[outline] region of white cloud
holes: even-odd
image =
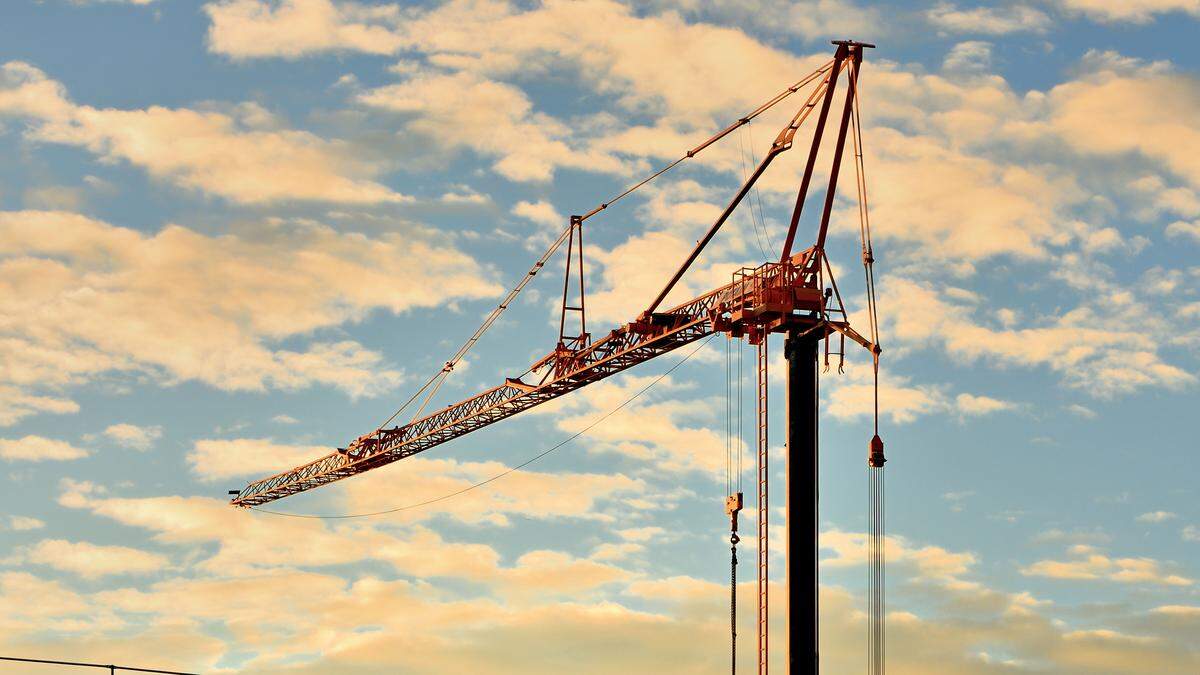
[[[52,396],[36,395],[28,393],[16,387],[0,384],[0,426],[10,426],[28,416],[43,412],[59,414],[76,413],[79,409],[78,404],[71,400]]]
[[[1105,320],[1089,307],[1080,307],[1053,317],[1026,319],[1026,324],[1013,328],[992,327],[977,322],[978,309],[971,304],[955,301],[947,289],[893,275],[880,287],[880,308],[884,334],[909,348],[926,348],[935,344],[943,347],[952,356],[967,361],[986,360],[1000,365],[1045,366],[1061,373],[1068,384],[1099,396],[1110,396],[1144,387],[1181,388],[1196,382],[1195,376],[1183,369],[1164,362],[1151,344],[1147,346],[1142,333]]]
[[[1200,607],[1183,605],[1166,605],[1154,608],[1151,612],[1157,614],[1185,617],[1200,617]]]
[[[857,4],[846,0],[657,0],[656,5],[677,10],[686,16],[699,18],[709,23],[720,25],[740,25],[748,31],[772,34],[791,34],[810,39],[821,39],[831,36],[867,36],[880,34],[884,20],[876,8]]]
[[[550,229],[559,230],[565,229],[566,220],[550,202],[543,200],[539,200],[535,202],[525,201],[519,201],[512,209],[513,214]]]
[[[935,26],[945,31],[959,33],[978,33],[994,35],[1002,35],[1019,32],[1044,33],[1052,24],[1052,20],[1045,12],[1027,5],[1016,4],[997,7],[979,6],[966,9],[961,8],[952,3],[943,2],[926,11],[925,16]]]
[[[510,467],[500,462],[473,462],[415,457],[398,463],[387,472],[370,472],[344,484],[341,507],[350,513],[372,512],[437,500],[417,508],[396,513],[389,517],[404,522],[420,522],[439,516],[446,516],[465,523],[509,526],[512,518],[556,520],[567,519],[613,522],[626,506],[620,506],[615,513],[612,505],[626,504],[627,500],[645,493],[648,488],[646,481],[620,473],[542,472],[530,469],[509,473],[502,478],[444,500],[439,499],[506,472]],[[387,487],[398,484],[407,486],[402,494]]]
[[[31,461],[31,462],[72,460],[88,456],[88,451],[71,445],[66,442],[35,435],[28,435],[18,439],[0,439],[0,457],[7,461]]]
[[[1190,238],[1200,243],[1200,221],[1187,222],[1185,221],[1176,221],[1171,223],[1167,226],[1165,231],[1168,237],[1175,238]]]
[[[978,561],[977,555],[969,552],[955,552],[933,545],[915,546],[903,537],[888,535],[884,541],[884,551],[889,565],[912,566],[918,578],[940,584],[948,588],[965,589],[978,588],[976,583],[964,579]],[[863,532],[851,532],[831,528],[820,533],[820,548],[833,553],[832,557],[821,558],[820,565],[829,568],[835,568],[864,565],[869,561],[868,535]]]
[[[384,168],[361,157],[364,153],[343,142],[326,140],[308,132],[280,127],[269,113],[255,104],[245,104],[227,113],[155,106],[136,110],[102,109],[71,102],[64,86],[30,64],[13,61],[0,66],[0,114],[29,119],[28,139],[83,147],[107,161],[123,160],[144,169],[154,177],[241,203],[261,203],[294,200],[310,200],[355,203],[397,202],[409,199],[370,179]]]
[[[966,41],[954,45],[943,60],[943,68],[948,71],[959,71],[964,72],[975,71],[982,72],[990,69],[992,64],[992,44],[984,41]]]
[[[375,237],[337,231],[321,225],[273,223],[239,234],[210,236],[173,224],[149,235],[67,212],[0,212],[0,314],[11,319],[0,324],[0,370],[14,387],[69,385],[115,371],[148,373],[164,384],[194,379],[227,390],[261,390],[269,386],[293,389],[317,383],[339,387],[354,395],[374,395],[394,387],[403,377],[378,354],[351,340],[327,341],[314,336],[302,350],[276,347],[275,342],[363,319],[372,311],[386,310],[397,314],[454,300],[488,297],[499,290],[465,254],[423,232],[395,232]],[[50,399],[25,399],[26,408],[66,408]]]
[[[395,30],[403,15],[399,5],[370,5],[353,2],[326,0],[281,0],[274,2],[259,0],[221,0],[203,5],[212,22],[208,32],[208,44],[210,51],[241,59],[267,56],[293,58],[308,54],[331,51],[354,51],[375,54],[389,54],[401,47],[403,42]]]
[[[1065,10],[1085,15],[1090,18],[1103,22],[1118,22],[1147,23],[1155,19],[1157,15],[1178,12],[1200,16],[1200,1],[1196,0],[1056,0]]]
[[[441,147],[472,151],[497,158],[492,168],[502,176],[515,181],[547,181],[552,177],[556,168],[567,167],[591,171],[624,172],[622,163],[610,154],[593,151],[582,145],[568,125],[548,115],[535,111],[527,95],[515,86],[487,79],[471,73],[421,72],[410,76],[403,82],[370,90],[360,95],[359,100],[367,106],[403,114],[411,118],[405,125],[408,131],[430,137]]]
[[[1070,404],[1067,408],[1068,411],[1084,419],[1096,419],[1099,415],[1093,410],[1085,406],[1078,404]]]
[[[724,406],[715,398],[678,395],[691,387],[668,376],[657,382],[652,395],[644,396],[624,407],[587,432],[590,452],[615,453],[644,462],[656,472],[684,473],[696,471],[716,479],[724,470],[725,444],[724,431],[714,428],[718,409]],[[614,410],[647,385],[656,376],[623,375],[587,386],[572,396],[534,409],[533,414],[552,415],[556,426],[564,432],[575,433],[594,421],[598,416]],[[745,452],[740,443],[738,452]]]
[[[1124,583],[1141,583],[1183,587],[1192,585],[1195,580],[1168,572],[1159,561],[1149,558],[1112,558],[1091,546],[1079,544],[1071,548],[1073,559],[1063,561],[1053,560],[1040,560],[1019,570],[1024,575],[1069,580],[1106,580]]]
[[[1161,523],[1179,517],[1176,513],[1160,510],[1141,514],[1135,519],[1139,522],[1146,523]]]
[[[486,585],[518,604],[538,598],[578,595],[629,576],[627,572],[602,562],[545,549],[526,550],[508,565],[494,548],[481,544],[449,541],[419,524],[396,528],[397,515],[386,529],[368,521],[326,522],[308,519],[285,519],[236,509],[219,500],[194,497],[117,498],[100,496],[87,486],[66,484],[59,503],[74,508],[83,508],[126,525],[148,530],[158,543],[186,547],[217,544],[216,553],[195,563],[197,570],[222,576],[254,576],[256,571],[290,566],[318,567],[375,561],[389,564],[400,573],[424,579],[455,578]],[[637,485],[625,479],[622,486],[613,477],[570,474],[554,477],[556,488],[537,474],[515,474],[512,481],[498,483],[485,498],[497,503],[483,508],[493,513],[508,511],[547,519],[575,513],[589,514],[597,485],[607,484],[624,493]],[[452,513],[465,520],[466,511],[451,511],[469,504],[470,497],[416,513],[417,517],[429,517],[435,513]],[[441,491],[444,481],[428,470],[431,463],[416,459],[405,463],[424,464],[421,478],[431,478],[430,491]],[[361,508],[372,496],[364,493],[347,499],[351,508]],[[423,494],[418,481],[410,482],[415,496]],[[361,490],[369,475],[351,484]],[[395,493],[383,496],[394,506]],[[371,485],[372,494],[378,496],[379,485]],[[496,524],[495,518],[475,521]]]
[[[561,672],[567,661],[530,664],[526,654],[550,634],[570,647],[569,664],[586,657],[588,672],[704,670],[721,650],[695,647],[699,644],[719,645],[727,625],[711,619],[727,609],[728,587],[707,579],[631,572],[611,562],[541,550],[514,554],[510,564],[488,545],[451,542],[424,528],[404,529],[378,523],[331,523],[270,518],[228,508],[215,500],[168,497],[137,499],[100,498],[80,487],[81,505],[98,515],[149,531],[158,542],[190,552],[217,544],[217,556],[194,563],[195,576],[174,575],[147,585],[80,594],[27,573],[0,574],[0,623],[8,636],[25,637],[35,631],[61,631],[89,616],[150,617],[104,629],[89,623],[85,637],[94,640],[108,630],[129,633],[146,646],[162,649],[171,642],[147,628],[179,616],[196,635],[221,629],[222,639],[175,661],[201,671],[237,653],[242,672],[263,673],[286,667],[305,673],[409,669],[436,672]],[[1028,593],[1003,594],[969,579],[980,560],[974,555],[887,538],[891,578],[921,582],[921,612],[896,599],[889,615],[889,666],[913,672],[939,672],[950,666],[963,675],[996,673],[995,663],[977,660],[978,644],[1003,644],[1009,660],[1035,660],[1058,672],[1085,674],[1097,641],[1105,643],[1105,663],[1116,672],[1135,674],[1151,658],[1160,672],[1185,672],[1194,659],[1178,646],[1187,642],[1151,619],[1189,620],[1187,605],[1167,605],[1146,613],[1131,612],[1116,625],[1106,626],[1102,617],[1082,627],[1059,622],[1044,613],[1051,604]],[[852,672],[860,663],[865,614],[855,595],[838,588],[821,588],[825,662],[836,672]],[[833,530],[822,537],[831,571],[865,565],[865,534]],[[362,574],[351,580],[331,570],[319,573],[296,567],[336,565],[369,560],[384,562],[417,581]],[[782,602],[771,619],[777,644],[785,643]],[[743,602],[739,625],[752,625],[753,602]],[[620,546],[595,549],[602,558],[621,557]],[[746,581],[738,591],[752,598],[754,581]],[[754,650],[742,650],[743,666],[750,666]],[[1130,641],[1126,637],[1156,636],[1160,641]],[[636,611],[622,603],[626,597],[638,601]],[[772,583],[775,598],[786,590]]]
[[[1200,80],[1191,74],[1174,72],[1164,63],[1147,63],[1123,57],[1113,52],[1093,52],[1085,56],[1082,64],[1086,71],[1081,78],[1053,87],[1046,95],[1046,127],[1069,146],[1086,155],[1117,157],[1130,153],[1137,153],[1159,163],[1166,169],[1189,182],[1193,187],[1200,186],[1200,132],[1191,123],[1200,113]],[[1159,101],[1152,111],[1141,103],[1148,100]],[[1128,128],[1138,128],[1138,134],[1121,133]]]
[[[898,424],[911,423],[919,417],[932,414],[956,414],[961,418],[981,416],[1014,409],[1015,403],[986,396],[967,393],[949,394],[946,386],[913,384],[910,378],[895,374],[886,366],[881,369],[879,389],[879,407],[881,415]],[[845,420],[871,416],[874,412],[875,392],[871,368],[861,363],[847,362],[844,373],[827,375],[823,380],[827,404],[824,410],[833,416]]]
[[[17,557],[29,563],[49,566],[61,571],[71,573],[85,579],[95,579],[100,577],[121,574],[146,574],[163,570],[170,563],[164,555],[123,546],[103,546],[85,542],[74,542],[56,539],[47,539],[18,550]]]
[[[142,451],[148,450],[162,435],[162,426],[140,426],[128,423],[112,424],[103,431],[104,435],[121,446]]]
[[[1002,123],[998,115],[971,109],[991,98],[1000,97],[993,105],[1003,107],[1007,91],[965,91],[961,97],[978,96],[977,102],[960,101],[944,113],[930,116],[941,128],[914,135],[881,125],[870,129],[869,155],[871,176],[871,220],[876,241],[881,248],[894,242],[918,245],[926,261],[931,256],[961,265],[999,256],[1047,260],[1051,246],[1064,246],[1076,238],[1075,229],[1087,231],[1088,226],[1064,227],[1064,221],[1072,221],[1068,210],[1083,197],[1074,175],[1034,163],[1007,163],[983,152],[969,152],[966,147],[974,136],[995,133],[994,125]],[[848,210],[841,215],[841,227],[858,227],[847,220],[857,212]],[[932,91],[945,86],[935,81],[926,84]],[[897,73],[895,88],[901,88],[904,79]],[[988,209],[979,209],[978,204],[989,204]],[[907,104],[909,95],[898,98]]]
[[[10,515],[8,518],[8,528],[14,531],[28,531],[45,528],[45,522],[36,518],[26,516]]]
[[[1182,528],[1181,535],[1184,541],[1200,542],[1200,527],[1189,525]]]
[[[1014,403],[985,396],[962,393],[955,396],[955,408],[963,414],[972,416],[983,415],[1015,408]]]
[[[1063,636],[1063,640],[1080,640],[1104,643],[1121,642],[1136,644],[1151,644],[1157,642],[1158,638],[1143,636],[1130,635],[1109,629],[1091,629],[1089,630],[1079,630],[1067,632]]]
[[[283,425],[290,425],[299,423],[299,420],[287,414],[280,414],[272,417],[272,422]]]
[[[592,559],[603,561],[615,561],[627,559],[632,555],[645,549],[644,545],[631,542],[624,542],[620,543],[605,543],[596,547],[591,554]]]
[[[276,443],[271,439],[258,439],[243,438],[226,440],[204,439],[195,441],[193,448],[186,457],[194,475],[208,482],[240,477],[259,477],[280,472],[328,454],[333,448],[318,446],[285,445]]]

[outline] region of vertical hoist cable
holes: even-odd
[[[737,491],[742,493],[743,456],[744,438],[742,424],[744,418],[743,399],[744,382],[743,369],[743,361],[744,345],[740,339],[738,343],[737,366],[737,458],[736,462],[737,468]]]
[[[730,665],[732,674],[736,675],[737,649],[737,545],[740,541],[737,531],[738,514],[742,507],[742,494],[740,490],[740,475],[735,479],[733,475],[735,464],[733,453],[738,451],[740,437],[735,444],[733,433],[734,426],[733,415],[733,363],[731,350],[733,337],[727,335],[725,353],[725,443],[726,513],[730,519]],[[735,493],[735,482],[738,488]]]
[[[886,533],[885,524],[886,502],[883,443],[879,435],[879,337],[873,265],[874,259],[870,226],[863,152],[857,63],[852,63],[849,72],[849,91],[848,96],[852,97],[852,127],[858,195],[862,255],[867,295],[869,325],[872,348],[873,390],[873,436],[870,443],[868,461],[868,510],[869,514],[868,537],[869,570],[868,575],[868,662],[870,675],[884,675],[886,651],[886,597],[885,593],[886,553]]]

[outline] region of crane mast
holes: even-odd
[[[871,248],[858,109],[858,76],[865,43],[840,40],[832,60],[659,171],[583,215],[572,216],[567,229],[452,358],[409,402],[425,393],[425,401],[409,423],[382,426],[313,461],[230,491],[234,507],[256,507],[404,459],[609,377],[718,332],[756,346],[757,572],[758,673],[766,675],[768,662],[768,428],[768,346],[771,333],[784,333],[787,370],[788,535],[787,540],[789,673],[817,674],[817,468],[818,344],[824,340],[826,368],[832,351],[843,358],[847,338],[872,354],[877,382],[879,354]],[[632,320],[595,338],[587,331],[584,296],[583,224],[586,220],[742,126],[803,87],[816,82],[806,100],[774,140],[767,153],[646,310]],[[820,111],[780,259],[735,271],[729,283],[664,310],[659,310],[686,272],[776,158],[791,148],[798,129],[816,111]],[[523,374],[469,398],[424,415],[424,408],[458,361],[565,241],[567,250],[558,340],[552,351],[534,362]],[[852,134],[870,329],[865,336],[852,328],[824,248],[848,132]],[[870,671],[882,675],[882,503],[882,488],[883,444],[878,435],[878,392],[876,384],[876,433],[869,446],[872,505],[871,534]],[[814,245],[795,254],[792,250],[840,77],[846,73],[846,98],[839,117],[832,165]],[[734,548],[741,492],[726,499]],[[733,604],[736,600],[736,547],[733,554]]]

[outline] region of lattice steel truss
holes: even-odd
[[[566,355],[557,349],[536,362],[531,371],[564,372],[559,376],[537,385],[515,379],[404,425],[379,430],[312,462],[246,485],[230,502],[243,507],[257,506],[367,471],[416,454],[620,372],[702,338],[717,330],[749,333],[778,332],[798,324],[826,333],[839,332],[859,338],[844,320],[844,309],[821,301],[821,292],[816,290],[817,274],[804,264],[815,261],[810,250],[797,255],[794,262],[765,264],[759,268],[738,270],[731,283],[663,312],[646,313],[584,348]]]

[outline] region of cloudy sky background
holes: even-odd
[[[224,673],[716,672],[726,666],[728,554],[724,519],[724,341],[714,338],[631,406],[522,473],[428,508],[371,519],[324,522],[229,509],[224,491],[321,454],[374,427],[458,346],[565,223],[741,115],[828,59],[835,36],[874,41],[863,74],[863,109],[885,353],[883,434],[889,450],[889,667],[892,673],[1192,673],[1200,671],[1200,518],[1193,472],[1200,332],[1200,90],[1196,0],[1032,0],[1023,4],[790,2],[455,2],[406,5],[320,0],[48,0],[5,3],[0,12],[0,596],[0,653]],[[794,100],[588,224],[589,321],[595,333],[627,321],[646,305],[793,111]],[[392,508],[454,491],[526,460],[610,411],[694,351],[690,348],[418,457],[275,505],[292,513],[350,513]],[[865,669],[865,464],[870,387],[864,355],[853,352],[845,374],[822,379],[822,650],[827,673]],[[514,376],[553,345],[555,273],[529,289],[439,393],[443,405]],[[804,155],[785,154],[760,184],[765,232],[741,210],[683,283],[679,297],[709,289],[778,249]],[[830,251],[855,311],[861,307],[852,201],[839,201]],[[742,614],[742,662],[750,668],[753,622]],[[741,608],[752,609],[752,569],[743,565]],[[777,503],[782,503],[783,453],[774,454]],[[773,627],[782,629],[784,588],[777,588]]]

